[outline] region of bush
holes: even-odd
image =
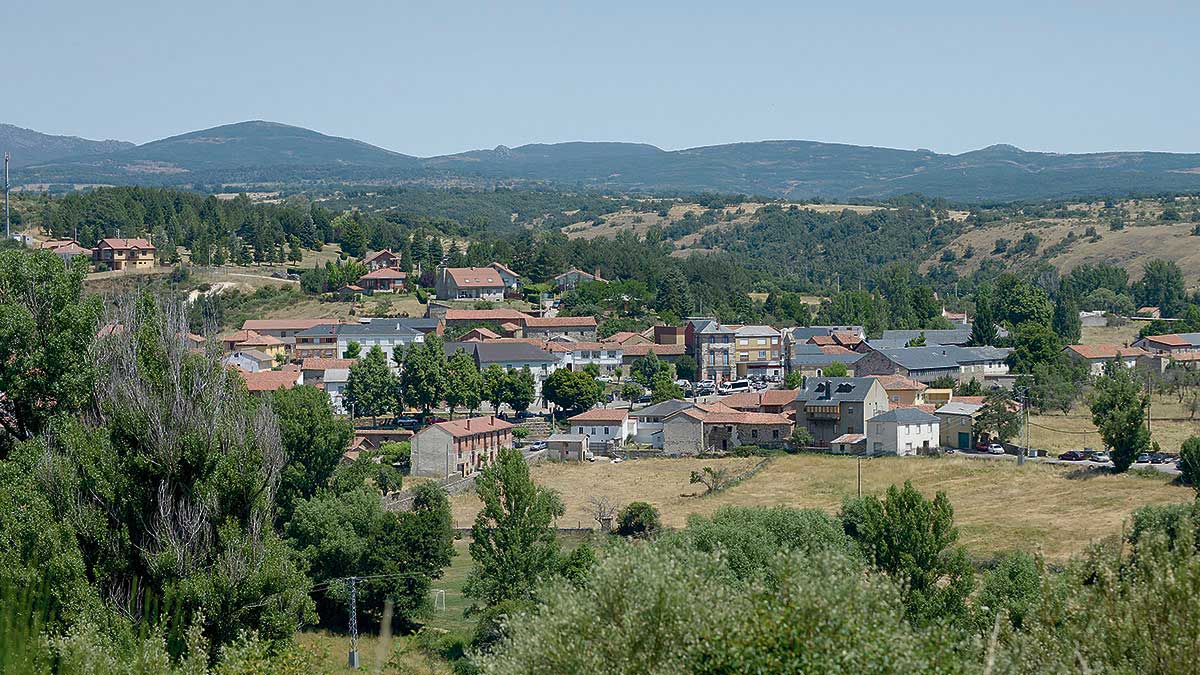
[[[644,538],[651,536],[660,529],[661,525],[658,511],[651,505],[645,502],[637,501],[629,504],[618,514],[618,525],[616,534],[627,537]]]
[[[1192,436],[1181,445],[1180,457],[1181,481],[1192,486],[1200,492],[1200,436]]]
[[[976,601],[976,621],[980,632],[990,631],[997,614],[1005,613],[1011,625],[1016,628],[1022,627],[1026,617],[1040,599],[1042,577],[1038,561],[1028,554],[1020,551],[1001,555],[995,567],[984,575],[981,589]]]

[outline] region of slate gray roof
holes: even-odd
[[[322,379],[326,382],[347,382],[349,377],[350,370],[347,368],[333,368],[325,370],[324,375]]]
[[[671,399],[631,412],[631,416],[639,418],[646,417],[664,417],[687,408],[693,407],[693,403],[677,399]]]
[[[981,404],[956,402],[952,401],[935,410],[936,414],[961,415],[973,415],[984,407]]]
[[[424,334],[409,325],[402,319],[375,319],[368,323],[346,324],[338,326],[337,335],[352,338],[362,336],[401,336],[416,337]]]
[[[910,371],[957,369],[962,364],[1004,360],[1011,350],[1003,348],[989,347],[962,347],[947,345],[877,350],[891,361]]]
[[[532,363],[557,362],[558,358],[549,352],[532,344],[523,342],[448,342],[443,345],[447,355],[451,356],[460,348],[475,356],[477,362],[484,367],[492,363]]]
[[[956,329],[942,330],[884,330],[881,337],[885,341],[900,341],[902,346],[909,341],[917,338],[924,332],[926,345],[952,345],[965,346],[970,340],[971,329],[969,327]]]
[[[807,380],[805,388],[800,389],[797,394],[795,400],[803,403],[824,401],[841,402],[859,402],[865,399],[872,385],[881,386],[875,378],[861,377],[836,377],[832,378],[812,377]],[[830,384],[832,392],[827,399],[824,389],[826,383]]]
[[[295,334],[296,337],[324,337],[336,335],[338,324],[332,322],[327,324],[320,324],[304,330],[300,331]]]
[[[693,324],[695,333],[700,334],[733,334],[734,330],[722,325],[717,320],[706,318],[700,318],[698,319],[690,319],[689,322]]]
[[[555,433],[544,440],[550,442],[582,442],[586,441],[590,438],[585,434]]]
[[[892,422],[902,424],[923,424],[940,422],[939,418],[934,415],[925,412],[915,408],[896,408],[872,417],[867,421],[877,423]]]

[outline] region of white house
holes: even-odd
[[[1087,364],[1091,375],[1098,376],[1102,374],[1107,363],[1117,358],[1125,368],[1132,368],[1136,366],[1139,358],[1149,356],[1149,352],[1137,347],[1128,347],[1117,344],[1094,344],[1080,345],[1070,345],[1063,350],[1070,357]]]
[[[625,440],[637,434],[637,418],[630,417],[628,409],[601,409],[590,410],[567,419],[571,426],[571,434],[585,434],[589,436],[591,448],[604,448],[610,445],[620,446],[624,444]]]
[[[872,454],[916,455],[920,451],[939,447],[940,435],[939,418],[916,408],[896,408],[872,417],[867,423],[867,449]]]
[[[349,375],[349,368],[330,368],[325,370],[322,380],[322,387],[330,397],[332,409],[336,413],[341,414],[347,412],[343,405],[343,394],[347,384]]]
[[[567,364],[574,370],[581,370],[590,363],[596,365],[601,375],[614,375],[620,372],[624,353],[622,345],[609,343],[579,341],[569,338],[560,336],[549,339],[550,344],[568,348]]]
[[[398,367],[391,359],[394,349],[399,346],[405,348],[424,341],[424,333],[408,324],[408,320],[400,318],[376,318],[364,323],[344,324],[336,326],[337,356],[345,354],[351,342],[359,343],[361,356],[365,356],[374,346],[379,346],[388,358],[389,364],[395,371]]]
[[[274,357],[262,351],[254,349],[234,350],[222,358],[222,362],[226,365],[233,366],[247,372],[257,372],[265,370],[271,370],[274,365]]]

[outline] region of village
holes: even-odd
[[[942,310],[953,328],[942,330],[887,330],[872,340],[861,325],[778,327],[763,325],[724,325],[714,317],[687,317],[680,323],[598,336],[596,316],[560,316],[558,295],[600,276],[573,268],[554,277],[555,291],[522,309],[511,306],[482,307],[522,298],[522,278],[502,263],[483,267],[437,268],[435,290],[422,317],[358,317],[353,320],[283,318],[246,320],[238,331],[220,337],[224,363],[240,372],[251,392],[310,385],[327,393],[334,411],[355,420],[355,437],[343,460],[349,462],[390,442],[411,441],[411,474],[449,481],[470,477],[492,462],[503,447],[523,447],[529,459],[574,462],[660,457],[713,457],[786,450],[868,456],[903,456],[953,453],[1059,461],[1045,450],[1030,446],[1020,429],[1028,430],[1028,407],[1009,367],[1011,348],[972,344],[969,316]],[[350,386],[354,367],[374,349],[381,351],[397,384],[404,378],[404,353],[433,337],[441,342],[446,360],[464,353],[477,373],[499,372],[528,381],[529,395],[507,404],[503,395],[479,393],[471,405],[454,412],[439,399],[423,411],[413,407],[367,413]],[[1200,334],[1150,335],[1132,343],[1069,344],[1063,353],[1097,376],[1109,362],[1162,372],[1172,365],[1200,360]],[[361,262],[368,272],[336,293],[357,297],[408,292],[411,282],[393,251],[369,252]],[[560,370],[585,376],[599,394],[585,407],[557,402],[543,390]],[[1006,427],[987,428],[988,392],[1004,392]],[[1103,447],[1060,453],[1061,460],[1107,464]],[[1157,452],[1137,461],[1170,473],[1176,457]],[[95,260],[112,259],[107,243]],[[1140,318],[1158,319],[1151,307]]]

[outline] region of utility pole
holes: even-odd
[[[356,670],[359,666],[359,659],[357,646],[358,640],[358,634],[356,608],[356,576],[347,578],[349,594],[349,620],[350,642],[348,661],[348,668]]]
[[[9,174],[10,154],[6,151],[3,156],[4,164],[4,188],[5,194],[4,205],[4,209],[6,236],[6,240],[11,239],[10,212],[9,202],[10,200],[10,186]]]

